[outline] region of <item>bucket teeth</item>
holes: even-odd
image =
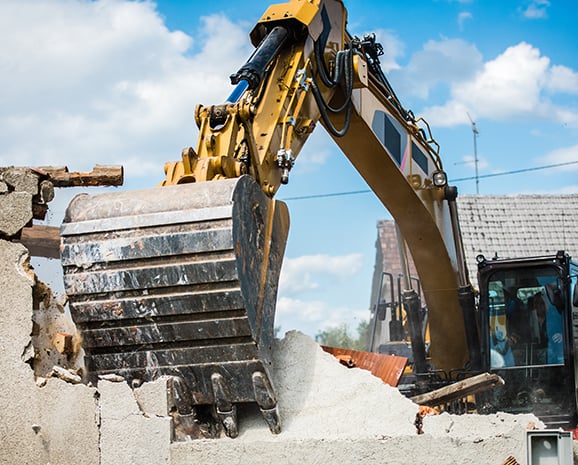
[[[238,437],[237,411],[236,406],[231,402],[232,397],[229,391],[229,388],[223,376],[217,373],[213,373],[211,380],[216,411],[217,415],[223,426],[227,435],[232,438]]]
[[[172,389],[175,407],[183,422],[200,406],[211,406],[229,437],[237,436],[236,403],[257,402],[272,432],[279,432],[280,426],[270,369],[277,285],[289,226],[286,204],[268,199],[251,177],[127,192],[76,197],[69,206],[61,231],[61,253],[65,285],[72,315],[82,334],[89,380],[96,382],[99,375],[117,373],[130,383],[151,381],[165,375],[173,377]]]
[[[276,434],[280,433],[280,421],[275,394],[272,386],[266,374],[262,372],[254,372],[252,376],[255,399],[267,424],[272,433]]]

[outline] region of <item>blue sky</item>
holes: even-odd
[[[182,147],[195,144],[197,133],[193,120],[194,105],[220,103],[231,90],[228,78],[252,52],[247,34],[269,4],[265,1],[218,0],[214,2],[189,0],[160,0],[155,3],[123,0],[1,0],[0,5],[0,165],[67,165],[72,170],[90,170],[94,164],[124,164],[126,173],[125,190],[153,186],[163,177],[163,162],[179,158]],[[533,167],[578,161],[578,64],[575,2],[568,0],[415,0],[411,2],[348,0],[349,31],[356,36],[375,31],[386,52],[381,64],[405,107],[429,120],[450,180],[474,177],[473,138],[469,116],[476,122],[480,194],[578,193],[578,164],[517,174],[483,177]],[[279,296],[277,324],[284,330],[299,329],[313,337],[319,330],[346,322],[352,328],[369,315],[369,296],[375,256],[376,222],[390,216],[371,193],[291,200],[296,197],[363,191],[368,188],[320,127],[300,154],[288,184],[277,196],[288,201],[292,224]],[[73,190],[61,190],[52,205],[48,223],[58,225]],[[58,281],[55,264],[38,264],[41,279]],[[474,180],[456,182],[460,193],[476,193]]]

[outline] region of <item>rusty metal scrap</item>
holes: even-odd
[[[396,388],[407,364],[407,358],[397,356],[382,354],[325,346],[321,346],[323,350],[331,354],[340,360],[344,364],[350,368],[355,367],[370,371],[373,375],[383,380],[383,382]]]

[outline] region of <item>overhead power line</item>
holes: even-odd
[[[367,189],[365,190],[352,191],[342,192],[331,193],[319,194],[314,194],[302,196],[291,197],[280,199],[284,201],[295,200],[303,200],[319,198],[334,197],[351,195],[364,194],[372,192],[371,190]]]
[[[578,160],[573,161],[547,165],[522,169],[503,172],[489,174],[470,177],[451,179],[450,182],[457,182],[473,180],[483,178],[487,178],[503,176],[517,174],[526,172],[544,170],[553,168],[578,164]],[[331,193],[315,194],[283,198],[282,201],[304,200],[313,199],[334,197],[363,194],[371,193],[371,189],[364,189],[366,190],[348,191]]]
[[[477,178],[486,178],[495,177],[533,171],[548,169],[576,164],[578,164],[578,160],[573,161],[541,166],[503,172],[481,175],[477,176]],[[457,182],[476,179],[476,177],[467,177],[465,178],[459,178],[451,180],[453,182]]]

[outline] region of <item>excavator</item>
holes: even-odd
[[[572,430],[576,435],[577,414],[575,372],[577,364],[575,349],[578,345],[576,324],[578,312],[578,263],[563,251],[548,255],[519,258],[485,258],[482,254],[476,257],[478,271],[477,324],[480,336],[480,365],[476,367],[469,364],[449,371],[437,370],[432,363],[425,372],[416,372],[412,347],[413,340],[422,339],[427,347],[430,343],[427,305],[420,304],[421,332],[412,332],[402,297],[405,276],[409,276],[420,297],[420,279],[410,274],[402,239],[398,234],[402,271],[396,278],[390,271],[381,272],[379,292],[371,319],[369,345],[369,352],[408,357],[409,364],[399,382],[398,389],[412,400],[441,408],[452,413],[495,413],[501,411],[512,413],[533,413],[550,428]],[[449,387],[461,381],[463,385],[468,377],[472,381],[463,392],[471,391],[476,395],[459,396],[460,392],[449,394]],[[480,389],[473,387],[476,374],[482,383]],[[419,385],[429,392],[423,393]]]
[[[292,0],[269,6],[249,35],[255,50],[242,67],[229,77],[234,88],[224,102],[195,108],[195,121],[200,131],[195,147],[184,148],[179,161],[164,163],[165,178],[160,186],[143,190],[76,196],[68,207],[61,229],[61,261],[71,314],[82,335],[87,377],[93,383],[108,375],[121,375],[133,388],[166,375],[169,379],[170,406],[176,422],[189,433],[205,418],[212,418],[211,428],[219,428],[232,438],[238,435],[238,405],[256,404],[272,433],[282,431],[271,365],[277,288],[289,226],[288,206],[274,197],[287,182],[298,155],[319,122],[395,219],[419,272],[422,296],[427,303],[431,340],[426,348],[421,333],[420,300],[409,279],[402,296],[412,334],[413,369],[416,373],[461,368],[482,369],[485,355],[480,342],[475,296],[466,268],[456,206],[457,188],[448,185],[439,150],[427,122],[404,109],[379,65],[383,49],[372,34],[360,38],[347,33],[347,12],[341,0]]]

